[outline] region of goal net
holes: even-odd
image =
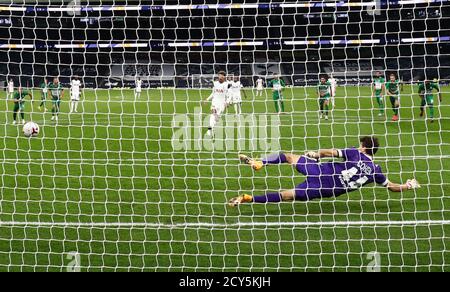
[[[214,0],[168,1],[0,1],[0,194],[0,271],[450,271],[450,197],[450,138],[449,78],[450,72],[450,2],[445,0],[297,1],[244,0],[223,2]],[[239,153],[260,159],[279,152],[302,155],[307,151],[358,148],[362,136],[376,136],[381,146],[373,159],[390,182],[402,185],[415,178],[422,188],[394,192],[375,184],[363,185],[374,170],[363,163],[335,176],[344,180],[332,182],[331,196],[322,176],[308,175],[308,179],[319,181],[320,187],[299,185],[307,178],[289,164],[270,164],[259,171],[239,162]],[[240,82],[227,97],[229,106],[222,108],[216,98],[207,102],[219,72],[224,71],[226,80]],[[22,132],[22,122],[35,121],[41,129],[37,137],[25,138]],[[228,201],[246,193],[256,202],[230,207]],[[279,199],[281,190],[295,190],[283,193],[284,202],[259,203]],[[217,94],[232,90],[218,83]],[[321,165],[343,160],[322,158]]]

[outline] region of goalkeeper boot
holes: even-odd
[[[231,199],[229,202],[229,206],[232,207],[236,207],[244,203],[249,203],[253,202],[253,197],[250,195],[245,194]]]
[[[239,155],[239,158],[241,162],[246,164],[250,166],[256,171],[257,171],[261,170],[264,166],[263,162],[262,161],[258,161],[251,158],[245,155],[241,155],[243,154]]]

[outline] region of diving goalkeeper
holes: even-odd
[[[364,137],[360,139],[360,147],[341,150],[332,149],[328,150],[321,150],[317,152],[308,152],[302,156],[290,154],[278,153],[260,161],[252,159],[244,155],[240,156],[241,161],[249,165],[255,170],[260,170],[264,167],[270,164],[275,164],[288,163],[295,167],[297,171],[306,176],[306,180],[294,189],[275,193],[269,193],[265,195],[255,197],[245,194],[230,200],[229,205],[234,207],[244,203],[277,203],[283,201],[306,201],[323,198],[336,197],[355,191],[369,184],[374,183],[386,187],[393,192],[402,192],[408,190],[420,188],[419,183],[414,179],[408,180],[406,184],[397,184],[389,181],[382,172],[381,167],[375,164],[372,157],[378,152],[379,144],[377,137]],[[320,163],[318,160],[322,158],[340,158],[342,161]]]

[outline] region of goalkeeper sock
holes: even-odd
[[[324,110],[324,105],[321,101],[320,106],[320,113],[323,114]]]
[[[282,112],[286,112],[285,111],[284,101],[281,100],[280,102],[281,104],[281,108]]]
[[[253,197],[253,202],[256,203],[277,203],[282,201],[282,197],[280,193],[268,193],[268,194],[260,196],[257,196]]]
[[[21,115],[22,120],[24,120],[24,116],[25,116],[23,112],[20,113]]]
[[[329,105],[325,105],[325,113],[328,117],[329,109]]]
[[[434,117],[434,106],[430,106],[430,118],[433,119]]]
[[[13,119],[15,122],[17,118],[17,114],[15,111],[13,114]]]
[[[271,164],[278,164],[287,163],[287,158],[285,154],[281,152],[277,153],[275,153],[268,156],[262,160],[262,161],[264,165]]]

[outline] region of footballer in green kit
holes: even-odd
[[[60,110],[60,105],[62,98],[63,100],[64,93],[64,89],[60,83],[58,78],[54,78],[53,82],[48,85],[48,88],[52,98],[52,122],[53,120],[57,121]]]
[[[437,82],[433,82],[429,80],[424,80],[423,82],[419,83],[419,87],[418,92],[421,98],[421,102],[420,115],[422,118],[425,114],[425,106],[428,105],[429,109],[429,117],[431,122],[433,123],[434,121],[434,94],[433,92],[435,89],[439,96],[439,100],[442,101],[442,95],[440,91],[439,86]]]
[[[269,82],[269,87],[271,87],[273,92],[273,98],[275,106],[276,112],[280,114],[280,107],[282,112],[286,111],[285,110],[284,104],[282,91],[286,85],[283,79],[281,79],[279,75],[275,74],[273,80]]]
[[[376,99],[379,108],[379,112],[378,116],[383,116],[384,114],[385,109],[384,100],[384,96],[386,88],[385,85],[385,80],[380,71],[377,71],[375,75],[373,82],[373,95]]]
[[[320,82],[318,86],[318,90],[320,109],[320,118],[324,118],[323,117],[327,120],[328,120],[329,110],[331,95],[331,84],[324,75],[320,78]]]
[[[398,80],[397,79],[395,74],[390,74],[390,78],[388,82],[386,84],[386,93],[390,98],[390,100],[394,114],[392,121],[398,121],[399,119],[400,96],[400,84]]]
[[[24,114],[25,104],[25,96],[29,96],[32,101],[32,97],[31,93],[19,87],[14,93],[13,96],[14,107],[13,112],[13,125],[17,125],[17,116],[19,112],[22,120],[22,124],[25,124],[25,118]]]

